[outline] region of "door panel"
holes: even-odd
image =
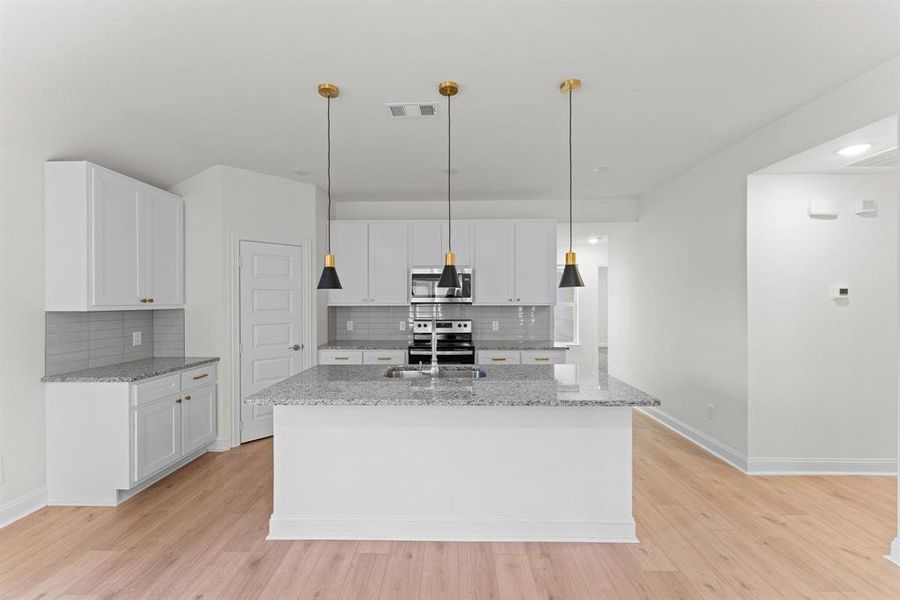
[[[143,281],[141,287],[142,297],[152,298],[154,306],[180,306],[184,304],[184,237],[183,200],[179,197],[146,186],[144,199],[142,203],[142,224],[141,255],[145,264],[142,270]]]
[[[390,305],[407,304],[409,300],[408,287],[408,223],[374,222],[369,225],[369,303]]]
[[[91,229],[92,275],[91,289],[92,293],[91,303],[95,306],[127,306],[140,304],[139,273],[141,262],[139,254],[139,214],[141,187],[131,179],[103,169],[92,167]]]
[[[531,305],[553,305],[556,300],[556,227],[554,223],[540,222],[516,222],[515,227],[515,295],[517,303]]]
[[[240,400],[301,371],[304,363],[303,356],[308,350],[302,347],[304,336],[302,329],[302,273],[301,250],[299,246],[241,241],[240,246],[241,267],[240,274],[241,355]],[[241,403],[241,441],[245,442],[272,435],[272,406],[245,405]]]
[[[411,222],[410,227],[410,267],[437,267],[442,265],[444,246],[442,242],[442,223],[435,221],[427,221],[423,222]]]
[[[179,460],[182,456],[181,409],[178,396],[138,407],[135,412],[136,417],[135,432],[135,480],[139,481]]]
[[[360,305],[368,303],[369,296],[368,279],[368,227],[367,223],[349,222],[334,222],[332,226],[332,250],[335,257],[336,269],[342,285],[342,289],[327,291],[328,304],[333,305]]]
[[[183,455],[187,455],[209,444],[216,438],[216,385],[209,385],[189,391],[191,392],[185,394],[182,404],[182,443]]]
[[[474,304],[511,304],[514,299],[513,289],[514,251],[514,228],[512,222],[479,222],[474,224],[475,232],[473,279]]]

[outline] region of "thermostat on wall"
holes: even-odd
[[[808,213],[809,217],[813,218],[834,219],[838,217],[839,213],[839,206],[837,201],[833,199],[820,197],[814,197],[810,199],[808,206]]]
[[[848,286],[843,284],[832,284],[830,287],[830,293],[829,297],[833,300],[842,299],[848,299],[850,294]]]
[[[854,211],[856,215],[867,217],[877,216],[878,208],[876,200],[859,199],[854,202]]]

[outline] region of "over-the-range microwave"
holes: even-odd
[[[442,270],[441,268],[415,268],[410,271],[410,303],[415,304],[456,303],[472,303],[472,269],[458,269],[460,288],[443,288],[438,286]]]

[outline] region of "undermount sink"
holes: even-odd
[[[429,368],[424,368],[401,366],[395,366],[387,369],[383,376],[389,378],[425,378],[429,377],[443,379],[478,379],[486,377],[487,373],[483,368],[474,366],[463,366],[443,367],[437,373],[432,374]]]

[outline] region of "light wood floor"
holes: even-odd
[[[224,454],[208,454],[118,508],[46,508],[0,531],[0,598],[290,598],[390,600],[488,599],[711,598],[900,598],[900,569],[882,558],[895,534],[895,478],[882,477],[747,477],[713,458],[645,416],[635,412],[635,510],[640,545],[481,543],[333,542],[265,542],[271,503],[271,441],[256,442]]]

